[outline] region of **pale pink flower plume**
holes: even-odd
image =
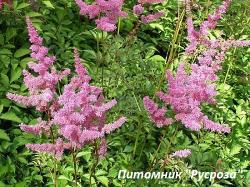
[[[222,125],[209,119],[201,110],[201,106],[203,103],[216,104],[216,87],[215,82],[218,78],[216,74],[221,68],[221,63],[225,58],[226,51],[232,47],[242,47],[250,45],[250,41],[214,39],[210,39],[208,36],[209,30],[215,29],[216,25],[219,20],[229,7],[231,0],[225,0],[215,11],[214,13],[209,15],[207,21],[202,22],[199,30],[195,30],[191,16],[191,10],[189,5],[189,1],[185,1],[187,8],[188,16],[187,20],[188,38],[189,43],[186,49],[186,54],[193,55],[196,50],[197,52],[197,47],[200,47],[197,59],[197,63],[191,64],[191,65],[186,62],[179,63],[175,77],[170,70],[167,70],[166,75],[168,83],[168,88],[166,93],[160,91],[155,94],[167,105],[170,105],[173,109],[175,120],[180,121],[185,127],[194,131],[200,131],[202,128],[213,132],[224,133],[230,133],[231,129],[226,125]],[[144,97],[144,104],[146,110],[147,110],[152,121],[157,124],[162,124],[161,120],[165,118],[166,109],[158,109],[157,105],[147,97]],[[188,74],[185,68],[188,66],[190,70]],[[158,111],[158,115],[155,116],[156,111]]]
[[[189,149],[183,149],[185,150],[180,150],[175,152],[170,155],[172,157],[181,158],[185,158],[191,155],[191,150]]]

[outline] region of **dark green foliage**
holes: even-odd
[[[14,0],[12,10],[6,6],[0,13],[0,178],[0,186],[15,186],[19,187],[32,186],[53,186],[52,175],[53,159],[45,154],[35,154],[27,150],[24,145],[31,142],[42,142],[43,137],[36,137],[23,132],[18,127],[18,123],[35,124],[34,119],[40,116],[35,111],[13,103],[6,98],[6,92],[28,94],[23,82],[22,71],[30,60],[29,53],[29,44],[25,22],[25,15],[30,16],[34,24],[44,39],[44,43],[57,58],[55,65],[58,69],[69,68],[73,70],[73,47],[78,48],[83,62],[93,79],[92,83],[103,88],[107,99],[117,98],[118,104],[110,113],[109,122],[121,114],[128,117],[128,123],[108,137],[108,154],[97,166],[92,181],[97,186],[191,186],[250,186],[250,180],[250,84],[250,48],[233,49],[229,52],[223,66],[217,86],[218,92],[218,102],[216,106],[204,105],[203,110],[207,115],[216,121],[228,124],[232,127],[232,133],[225,135],[220,135],[205,131],[198,132],[192,132],[186,129],[179,123],[175,123],[167,128],[158,129],[150,121],[143,107],[142,98],[146,95],[152,96],[160,88],[167,89],[166,83],[163,77],[165,72],[166,60],[173,45],[175,52],[170,68],[174,70],[178,64],[178,60],[186,45],[186,32],[185,21],[180,26],[180,30],[175,42],[173,40],[177,21],[183,9],[178,5],[176,0],[165,1],[163,5],[154,7],[159,10],[164,9],[166,16],[157,22],[147,25],[141,25],[134,35],[132,31],[136,25],[136,18],[132,15],[127,19],[122,19],[120,33],[115,32],[110,34],[103,33],[95,29],[94,21],[90,21],[85,17],[79,15],[79,11],[73,0],[51,1],[41,0],[30,4],[26,1]],[[184,171],[188,169],[195,169],[201,171],[241,171],[234,180],[197,181],[184,176],[181,180],[118,180],[118,171],[124,169],[130,171],[147,171],[154,160],[155,156],[159,162],[154,166],[154,171]],[[219,24],[218,29],[213,34],[220,34],[226,38],[246,39],[250,40],[250,0],[239,1],[235,0],[228,13]],[[79,180],[82,186],[89,186],[89,169],[95,160],[91,154],[93,146],[87,146],[77,154]],[[73,186],[73,166],[70,153],[66,152],[64,159],[60,161],[60,165],[58,169],[58,186]],[[203,0],[197,2],[202,6],[193,12],[198,24],[222,1],[211,1]],[[184,161],[179,160],[171,164],[166,164],[167,153],[187,147],[193,150],[192,156]],[[129,9],[134,4],[128,0],[125,7]],[[58,85],[59,89],[67,82],[66,78]],[[161,141],[161,147],[156,155],[155,153]],[[223,29],[223,33],[218,32]],[[178,131],[174,131],[178,126]]]

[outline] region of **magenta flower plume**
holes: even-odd
[[[0,10],[2,10],[3,4],[2,0],[0,0]]]
[[[95,20],[98,29],[108,32],[112,32],[116,29],[116,25],[118,18],[127,16],[127,12],[122,11],[123,2],[124,4],[123,0],[97,0],[92,4],[89,5],[84,2],[81,0],[75,0],[76,4],[79,6],[81,15],[85,15],[89,16],[90,19],[93,19],[101,15],[104,15]]]
[[[53,117],[52,122],[60,126],[60,135],[66,139],[66,143],[71,143],[75,148],[80,148],[86,144],[99,139],[104,139],[105,135],[118,128],[126,122],[126,118],[122,117],[115,122],[111,124],[105,124],[106,115],[107,111],[113,107],[117,102],[115,100],[105,103],[103,101],[102,89],[90,85],[90,78],[86,70],[80,61],[79,55],[76,49],[74,51],[75,61],[75,65],[77,76],[72,78],[69,84],[65,85],[62,95],[60,95],[58,101],[61,107],[60,109],[52,114]]]
[[[133,13],[137,15],[141,15],[144,11],[144,9],[142,5],[140,4],[136,5],[133,7]]]
[[[150,119],[155,123],[158,128],[160,128],[164,126],[167,126],[173,123],[173,120],[170,118],[166,118],[165,116],[166,110],[165,108],[161,108],[159,109],[157,104],[147,96],[143,98],[144,105],[150,116]]]
[[[29,39],[31,43],[31,56],[35,62],[30,62],[29,67],[30,71],[25,70],[23,73],[24,75],[24,82],[29,91],[28,96],[24,96],[11,93],[6,94],[8,98],[16,102],[29,107],[35,107],[37,111],[43,113],[47,116],[46,121],[39,118],[36,125],[19,124],[22,131],[36,135],[44,134],[48,137],[52,136],[57,140],[53,143],[33,144],[27,144],[26,147],[34,151],[41,152],[45,152],[54,155],[57,160],[61,158],[65,149],[80,149],[85,145],[93,141],[101,140],[99,155],[104,157],[105,147],[105,134],[108,134],[118,128],[125,123],[126,118],[122,117],[116,121],[110,124],[106,124],[106,112],[110,109],[117,103],[115,99],[105,103],[102,89],[94,86],[90,85],[91,78],[81,62],[77,49],[74,50],[75,68],[77,75],[71,78],[70,83],[64,86],[63,93],[58,95],[56,85],[63,77],[68,75],[71,71],[67,70],[58,73],[54,68],[50,67],[54,62],[56,58],[48,55],[48,49],[42,45],[43,39],[39,36],[37,31],[33,26],[29,16],[26,20],[29,35]],[[52,128],[55,126],[59,126],[56,128]]]
[[[27,144],[26,146],[27,148],[33,150],[31,151],[41,152],[45,152],[51,154],[52,154],[59,160],[62,156],[64,149],[67,148],[67,145],[65,145],[61,138],[59,138],[57,139],[55,144],[46,143],[42,144]]]
[[[48,49],[42,45],[43,40],[38,34],[37,30],[33,26],[31,21],[29,17],[26,17],[27,28],[28,28],[29,39],[32,44],[30,48],[31,52],[31,57],[37,62],[29,62],[28,65],[31,71],[38,74],[34,75],[30,72],[26,70],[23,71],[24,78],[24,82],[27,87],[29,91],[29,96],[23,96],[11,93],[8,93],[7,96],[10,99],[25,106],[31,107],[35,107],[39,111],[45,111],[49,105],[53,103],[53,100],[55,96],[55,89],[56,85],[62,78],[70,73],[69,68],[61,72],[58,72],[54,69],[50,67],[54,62],[56,58],[48,55]]]
[[[97,152],[97,156],[101,159],[106,155],[107,151],[107,141],[104,139],[102,139],[98,149]]]
[[[165,0],[138,0],[138,3],[143,4],[152,4],[157,3],[161,3]]]
[[[195,30],[191,16],[191,10],[189,5],[189,1],[186,1],[188,16],[187,20],[188,36],[189,43],[186,49],[186,54],[191,55],[195,52],[198,52],[197,63],[191,65],[186,62],[180,63],[177,69],[177,72],[175,76],[168,70],[166,73],[166,77],[168,81],[168,89],[166,93],[160,91],[155,94],[167,105],[170,105],[173,110],[175,120],[180,121],[185,127],[194,131],[198,131],[202,128],[213,132],[224,133],[230,133],[231,129],[225,125],[222,125],[209,119],[203,112],[202,114],[201,106],[203,103],[214,104],[216,103],[215,96],[217,95],[215,81],[218,79],[216,74],[221,68],[221,63],[225,57],[226,51],[232,47],[242,47],[250,45],[250,41],[232,40],[223,40],[222,38],[214,40],[208,37],[209,30],[214,29],[222,15],[228,8],[232,0],[225,0],[214,13],[208,16],[208,20],[203,22],[200,27],[200,30]],[[165,109],[158,109],[157,105],[147,97],[144,97],[144,104],[146,110],[147,110],[151,119],[154,123],[159,124],[159,122],[155,116],[155,111],[160,110],[160,115],[157,116],[165,117]],[[190,70],[189,74],[186,72],[185,67],[188,66]],[[199,46],[199,50],[197,50]]]
[[[37,135],[41,135],[43,132],[47,134],[49,133],[50,126],[49,125],[46,121],[44,121],[40,118],[38,118],[38,123],[35,125],[31,125],[33,126],[29,125],[21,124],[19,125],[20,129],[28,133],[31,133]]]
[[[142,15],[144,11],[144,4],[150,4],[161,3],[164,1],[162,0],[138,0],[138,3],[140,4],[134,5],[133,9],[133,13],[140,17],[141,22],[145,24],[148,24],[160,18],[161,17],[162,17],[166,14],[163,12],[157,12],[146,15]]]
[[[170,155],[172,157],[181,158],[185,158],[191,155],[191,150],[189,149],[183,149],[185,150],[180,150],[175,152]]]
[[[145,24],[147,24],[152,22],[156,20],[165,15],[165,13],[163,12],[158,12],[156,13],[151,14],[144,16],[143,14],[141,17],[141,21]]]

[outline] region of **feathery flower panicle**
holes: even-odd
[[[85,15],[89,16],[90,19],[93,19],[101,15],[103,15],[103,16],[95,20],[98,29],[108,32],[112,32],[116,29],[116,25],[118,18],[127,16],[127,12],[122,11],[123,2],[124,4],[123,0],[97,0],[92,4],[89,5],[84,2],[81,0],[75,0],[76,4],[79,6],[81,15]]]
[[[28,133],[31,133],[37,135],[41,135],[43,132],[47,134],[49,133],[49,129],[50,127],[46,121],[44,121],[40,118],[38,118],[38,123],[35,125],[31,125],[33,126],[24,124],[23,123],[19,125],[20,129]]]
[[[144,9],[142,5],[140,4],[138,4],[134,6],[133,9],[133,13],[137,15],[141,15],[144,11]]]
[[[180,150],[175,152],[170,155],[172,157],[181,158],[185,158],[191,155],[191,150],[189,149],[183,149],[185,150]]]
[[[97,152],[97,156],[101,159],[106,155],[107,151],[107,143],[106,139],[102,139],[98,149]]]
[[[101,88],[90,85],[91,78],[88,74],[88,72],[82,64],[78,53],[77,49],[74,49],[75,69],[77,75],[71,78],[70,83],[64,86],[64,89],[62,94],[58,96],[56,88],[56,84],[65,76],[66,76],[71,72],[67,69],[61,72],[57,72],[54,68],[50,67],[54,62],[56,58],[48,55],[48,49],[42,45],[43,39],[39,36],[37,31],[33,26],[29,16],[26,19],[31,45],[30,50],[32,51],[31,56],[37,61],[29,63],[29,68],[31,71],[24,70],[23,72],[25,85],[28,86],[29,96],[24,96],[11,93],[6,94],[8,98],[16,102],[29,107],[36,107],[36,110],[47,115],[48,120],[44,121],[40,118],[38,119],[38,123],[32,126],[24,124],[20,124],[20,127],[23,131],[37,135],[41,135],[43,133],[48,136],[50,136],[52,131],[56,130],[51,128],[56,125],[58,126],[57,132],[52,132],[57,139],[54,143],[34,144],[27,144],[26,147],[34,151],[41,152],[45,152],[54,155],[57,159],[61,158],[65,149],[80,149],[86,144],[98,139],[102,139],[99,152],[99,157],[104,156],[105,150],[105,134],[108,134],[118,128],[125,123],[126,118],[122,117],[116,121],[110,124],[105,124],[107,111],[117,103],[115,100],[105,103]],[[114,4],[112,8],[117,8]],[[105,3],[103,2],[99,1],[99,3]],[[120,6],[118,2],[117,6]]]
[[[138,3],[143,4],[150,4],[159,3],[163,3],[164,0],[138,0]]]
[[[162,17],[166,14],[163,12],[159,12],[151,14],[144,16],[143,14],[141,17],[141,21],[145,24],[151,23],[152,22],[160,18],[161,17]]]
[[[167,126],[173,123],[173,120],[170,118],[165,117],[166,109],[164,108],[158,108],[158,105],[151,100],[147,95],[143,100],[144,104],[144,105],[150,116],[150,119],[155,123],[158,128],[160,128],[164,126]]]
[[[56,71],[50,67],[54,62],[56,58],[48,55],[48,49],[42,45],[43,39],[39,36],[37,31],[34,27],[29,17],[26,17],[27,28],[28,28],[29,39],[32,44],[30,48],[31,52],[31,56],[36,62],[28,62],[29,69],[38,74],[34,75],[25,69],[23,72],[24,78],[24,82],[29,91],[29,96],[23,96],[15,94],[9,93],[7,95],[8,98],[12,100],[25,106],[32,107],[36,107],[37,110],[42,112],[46,110],[51,103],[53,103],[54,98],[55,94],[55,89],[56,85],[62,78],[70,73],[69,68],[61,72]]]
[[[250,46],[250,41],[214,39],[209,39],[208,34],[209,30],[214,29],[222,15],[226,12],[232,0],[226,0],[216,9],[214,13],[208,16],[208,20],[201,23],[200,30],[197,31],[194,27],[192,18],[191,17],[191,11],[188,0],[185,2],[189,12],[187,20],[188,38],[189,43],[186,49],[186,54],[191,55],[195,52],[198,52],[197,63],[191,65],[186,62],[183,62],[178,65],[176,76],[173,75],[170,70],[167,70],[166,75],[168,83],[168,89],[166,93],[160,91],[155,94],[167,105],[171,106],[175,115],[175,120],[182,122],[185,127],[195,131],[198,131],[203,128],[213,132],[224,133],[230,133],[231,129],[228,127],[212,121],[206,115],[202,113],[201,108],[202,103],[214,104],[216,103],[215,96],[217,95],[215,82],[218,78],[216,74],[221,68],[221,63],[225,57],[226,51],[232,47],[239,47]],[[154,113],[157,109],[156,105],[150,104],[155,107],[150,108],[148,103],[144,101],[144,105],[150,116],[151,120],[157,124],[157,120],[155,120]],[[186,66],[189,66],[190,71],[188,74],[185,69]],[[163,111],[160,116],[164,116],[165,111]],[[143,99],[149,101],[148,96]],[[202,50],[197,51],[198,47]]]
[[[31,150],[33,151],[40,152],[45,152],[51,154],[52,154],[59,160],[62,156],[63,152],[65,148],[68,148],[66,144],[64,144],[63,140],[60,138],[58,138],[55,143],[55,144],[48,143],[40,144],[27,144],[26,147]]]
[[[2,0],[0,0],[0,10],[2,10],[3,4]]]
[[[59,96],[58,100],[61,107],[58,111],[52,113],[52,122],[59,125],[60,129],[60,135],[65,138],[66,142],[72,143],[73,147],[80,148],[89,143],[98,139],[104,139],[105,135],[118,128],[125,123],[126,119],[125,117],[122,117],[113,123],[111,124],[105,124],[106,112],[116,104],[116,99],[106,103],[103,102],[103,98],[102,91],[99,87],[91,86],[89,83],[91,78],[89,76],[86,70],[80,61],[79,55],[76,49],[74,51],[75,62],[75,66],[77,74],[78,75],[72,78],[69,84],[65,85],[62,95]]]
[[[164,1],[162,0],[139,0],[138,3],[140,4],[134,5],[133,9],[133,13],[140,17],[141,22],[145,24],[148,24],[156,20],[165,15],[165,13],[161,11],[159,12],[152,13],[147,15],[142,15],[144,11],[144,4],[148,4],[161,3]]]

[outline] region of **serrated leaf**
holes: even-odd
[[[22,69],[19,67],[16,68],[11,70],[11,76],[10,83],[14,82],[15,80],[19,79],[22,74]]]
[[[31,52],[29,51],[31,50],[22,48],[20,49],[19,49],[15,52],[14,57],[18,58],[28,54]]]
[[[164,62],[165,60],[162,56],[158,55],[155,55],[151,57],[150,60],[155,61],[159,61]]]
[[[7,27],[6,36],[6,41],[4,42],[7,42],[15,36],[17,35],[17,31],[16,28],[10,28],[12,27],[8,28]]]
[[[44,5],[45,4],[48,8],[53,8],[54,10],[54,7],[52,3],[48,0],[44,0],[46,1],[42,1]]]
[[[11,55],[12,53],[10,50],[6,49],[1,49],[0,51],[0,55]]]
[[[29,12],[25,15],[31,17],[36,17],[43,16],[39,13],[35,12]]]
[[[0,113],[2,113],[3,109],[4,105],[3,107],[3,104],[0,104]]]
[[[18,5],[16,9],[19,10],[27,7],[31,4],[26,3],[22,3]]]
[[[103,184],[104,186],[108,187],[109,181],[107,177],[103,176],[99,176],[98,175],[97,180]]]
[[[241,152],[240,151],[242,147],[238,145],[233,145],[231,149],[230,150],[230,155],[232,156],[237,154]]]
[[[2,73],[1,74],[1,78],[0,83],[4,85],[6,87],[10,86],[9,85],[9,77],[6,75]]]
[[[21,123],[22,123],[22,121],[18,116],[17,117],[15,113],[11,112],[7,112],[3,114],[0,116],[0,119],[2,119],[16,122]]]
[[[5,140],[10,141],[10,139],[8,135],[4,130],[0,129],[0,139],[1,139]]]

